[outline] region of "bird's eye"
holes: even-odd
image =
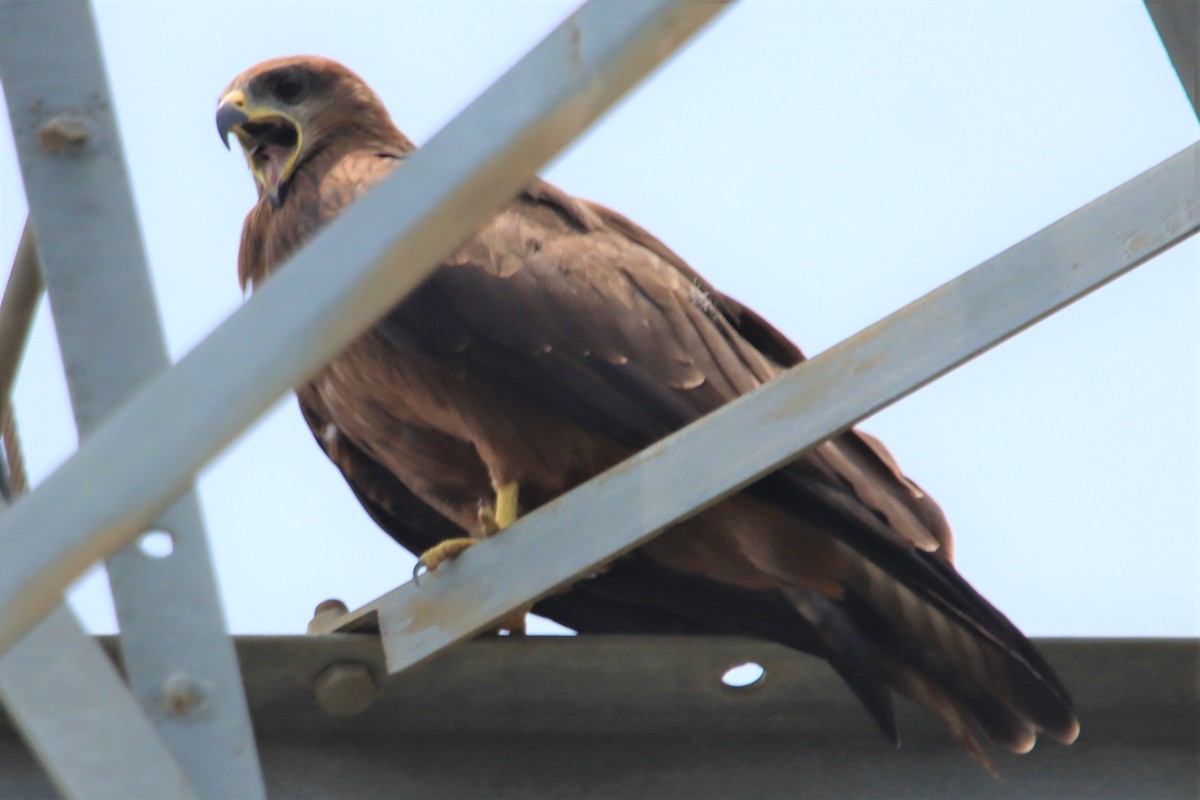
[[[280,100],[292,105],[300,99],[306,88],[303,79],[294,73],[285,73],[276,80],[273,90],[274,95]]]

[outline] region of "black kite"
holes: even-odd
[[[438,268],[430,279],[297,392],[305,420],[373,518],[401,544],[435,563],[457,551],[464,531],[484,536],[804,360],[800,350],[759,316],[716,290],[663,244],[628,219],[536,179]],[[582,632],[711,633],[759,636],[829,659],[891,739],[897,738],[889,688],[909,697],[936,713],[974,755],[986,761],[971,732],[976,726],[1009,751],[1027,752],[1041,730],[1059,742],[1072,743],[1079,729],[1067,692],[1027,639],[952,567],[951,533],[937,504],[902,474],[880,442],[853,429],[614,563],[607,571],[535,606],[536,611]],[[223,138],[236,134],[258,185],[259,200],[246,219],[238,263],[242,286],[259,284],[318,228],[402,164],[415,147],[395,126],[373,90],[334,61],[294,56],[261,63],[234,79],[221,98],[216,121]]]

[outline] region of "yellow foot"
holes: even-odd
[[[443,541],[424,552],[417,561],[413,571],[413,580],[419,582],[419,574],[435,571],[440,565],[446,561],[454,558],[473,545],[478,541],[470,538],[451,538]]]
[[[495,505],[491,507],[483,506],[479,509],[478,515],[482,534],[486,538],[508,527],[517,519],[519,486],[515,480],[497,487]]]
[[[443,562],[455,557],[481,539],[488,538],[511,525],[518,517],[519,483],[513,481],[497,486],[494,506],[481,505],[478,514],[480,533],[478,538],[457,538],[444,541],[423,553],[414,568],[413,577],[419,584],[419,575],[423,569],[431,573]],[[512,612],[497,622],[491,633],[497,635],[506,630],[510,636],[526,636],[526,615],[533,606],[529,606]]]

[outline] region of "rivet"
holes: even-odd
[[[205,707],[209,699],[209,692],[204,682],[197,680],[182,670],[170,674],[164,683],[162,693],[159,699],[164,712],[169,716],[179,718],[185,717]]]

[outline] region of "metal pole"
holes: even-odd
[[[392,176],[323,231],[253,298],[170,371],[155,379],[87,438],[76,454],[0,521],[0,653],[57,604],[66,586],[95,560],[112,553],[146,528],[186,488],[193,474],[288,389],[311,375],[391,307],[467,235],[520,189],[532,173],[721,9],[722,5],[681,0],[644,0],[638,3],[592,0],[560,26]],[[5,39],[20,40],[23,34],[4,19]],[[61,4],[38,5],[49,13],[61,10]],[[21,105],[10,91],[9,105]]]
[[[38,259],[50,301],[79,433],[86,437],[141,384],[170,365],[158,317],[90,6],[77,2],[0,4],[0,67],[38,247]],[[151,558],[135,546],[111,556],[108,570],[120,626],[124,669],[137,698],[197,790],[205,797],[263,797],[265,793],[233,645],[226,634],[198,502],[189,490],[152,525],[171,537],[173,548],[168,557]],[[76,496],[86,491],[87,483],[76,486]]]

